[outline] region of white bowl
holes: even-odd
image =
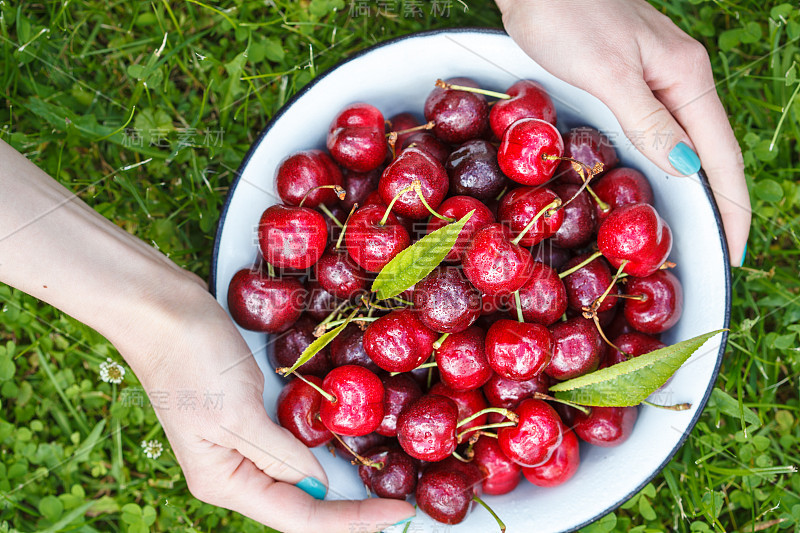
[[[312,81],[274,116],[244,159],[221,216],[213,258],[211,287],[221,305],[227,309],[228,283],[236,271],[253,263],[258,254],[254,230],[265,207],[280,202],[273,183],[278,163],[294,151],[324,147],[328,125],[341,108],[359,100],[377,106],[386,117],[408,110],[420,116],[423,104],[436,79],[463,76],[472,77],[484,87],[502,91],[519,79],[535,79],[544,85],[556,103],[560,131],[587,124],[606,133],[615,144],[622,165],[636,168],[647,175],[654,191],[657,208],[673,229],[674,245],[670,257],[683,284],[685,301],[682,319],[664,338],[668,344],[728,326],[731,292],[729,261],[719,215],[703,173],[686,178],[669,176],[646,159],[623,134],[620,125],[608,108],[593,96],[552,76],[528,57],[507,35],[497,30],[467,29],[428,32],[400,37],[365,50]],[[690,402],[693,408],[683,412],[673,412],[642,406],[632,436],[617,448],[581,447],[581,465],[573,479],[558,488],[537,488],[523,479],[518,488],[508,495],[485,498],[513,532],[522,531],[550,532],[574,530],[605,515],[626,501],[657,475],[684,442],[699,417],[713,387],[728,336],[719,334],[700,349],[677,373],[655,400],[660,403]],[[354,467],[321,447],[313,451],[330,478],[328,499],[360,499],[367,495]],[[275,401],[283,383],[267,364],[265,335],[241,330],[265,376],[264,404],[270,416],[275,416]],[[464,522],[448,530],[454,532],[496,531],[494,518],[477,506]],[[440,531],[442,526],[420,512],[413,522],[413,531]]]

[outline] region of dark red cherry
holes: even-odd
[[[550,361],[554,347],[554,340],[552,335],[546,327],[535,323],[522,323],[511,320],[499,320],[492,325],[486,334],[486,354],[488,362],[495,372],[507,378],[522,381],[528,380],[541,373]]]
[[[369,272],[378,272],[401,251],[408,247],[411,242],[409,234],[394,215],[390,212],[384,225],[380,224],[386,210],[386,205],[369,205],[357,209],[350,218],[344,239],[348,252],[356,263]]]
[[[385,133],[398,132],[414,128],[421,125],[421,124],[414,114],[407,112],[403,112],[389,118]],[[395,142],[396,146],[400,146],[405,140],[415,132],[410,132],[408,133],[399,133]]]
[[[444,201],[437,210],[440,215],[458,220],[473,210],[475,211],[463,227],[455,244],[444,260],[451,262],[460,262],[468,244],[474,235],[481,227],[495,222],[495,217],[487,207],[480,201],[469,196],[453,196]],[[445,220],[432,216],[427,225],[426,233],[430,233],[448,224]]]
[[[503,135],[501,144],[498,150],[498,162],[501,169],[509,178],[524,185],[534,186],[543,184],[551,179],[559,163],[558,159],[547,159],[547,157],[562,157],[564,146],[560,133],[551,123],[536,119],[520,119],[509,126]]]
[[[444,165],[448,158],[451,152],[450,147],[441,141],[433,134],[427,131],[419,131],[411,134],[401,143],[397,142],[398,150],[396,151],[401,152],[409,148],[415,148],[425,152]]]
[[[464,274],[477,289],[490,296],[511,294],[525,284],[532,274],[533,262],[529,251],[521,246],[512,242],[513,237],[510,229],[499,223],[487,225],[477,231],[465,250],[462,260]]]
[[[443,141],[452,144],[460,144],[468,140],[481,137],[488,128],[489,120],[489,107],[483,95],[464,91],[436,87],[428,96],[424,105],[424,112],[426,120],[435,122],[435,126],[432,130],[437,137]],[[478,88],[478,86],[473,80],[466,78],[452,78],[446,81],[453,84]]]
[[[603,368],[617,364],[630,358],[636,357],[665,347],[666,345],[656,338],[640,332],[632,331],[634,332],[625,333],[611,339],[613,344],[623,351],[621,352],[612,348],[608,350],[606,357],[601,367]]]
[[[544,401],[535,399],[526,399],[514,410],[520,418],[516,426],[499,428],[497,433],[499,446],[505,455],[510,459],[523,466],[538,466],[549,459],[562,441],[563,425],[556,411]]]
[[[381,380],[372,372],[361,366],[355,365],[347,365],[333,368],[323,380],[323,389],[334,396],[337,401],[333,402],[323,399],[320,411],[322,421],[328,429],[335,433],[342,435],[354,436],[365,435],[374,431],[381,423],[384,413],[383,404],[384,392]]]
[[[236,323],[245,329],[267,333],[278,333],[290,328],[300,316],[306,304],[307,292],[298,281],[292,278],[279,279],[266,276],[256,270],[242,269],[233,276],[228,288],[227,301],[229,312]]]
[[[380,498],[389,498],[403,500],[415,490],[418,477],[418,462],[413,459],[400,449],[395,449],[384,446],[370,450],[365,454],[364,458],[381,466],[359,465],[358,470],[359,476],[367,488]]]
[[[564,135],[564,156],[577,160],[593,168],[596,163],[603,163],[603,173],[610,170],[618,164],[618,159],[612,143],[605,135],[590,127],[579,127],[571,130]],[[573,168],[570,161],[562,161],[556,173],[561,182],[578,184],[582,184],[583,180]]]
[[[278,422],[307,447],[316,447],[329,441],[334,437],[319,419],[320,406],[323,399],[319,392],[301,380],[295,378],[285,385],[280,394],[277,401],[277,414]],[[323,381],[315,376],[307,376],[306,379],[321,387]]]
[[[418,459],[428,461],[439,461],[452,454],[456,447],[456,427],[458,420],[458,407],[454,401],[446,397],[434,394],[428,394],[420,398],[401,412],[397,422],[397,438],[404,451],[411,456]]]
[[[422,396],[422,390],[413,377],[405,373],[392,376],[387,376],[382,379],[384,387],[384,417],[376,432],[387,437],[395,437],[397,433],[397,420],[402,410],[414,402]]]
[[[502,452],[497,439],[483,436],[473,445],[473,463],[483,472],[482,488],[485,493],[491,495],[501,495],[511,492],[518,484],[521,478],[522,467],[511,460]]]
[[[363,103],[355,103],[347,107],[338,114],[331,124],[327,138],[327,147],[334,160],[344,167],[359,172],[367,172],[376,168],[382,164],[388,151],[388,145],[386,140],[384,118],[380,111],[373,106]]]
[[[610,322],[605,326],[602,325],[604,332],[609,339],[612,339],[621,335],[624,333],[635,331],[628,323],[624,316],[624,313],[621,308],[613,309],[614,315]]]
[[[543,465],[523,469],[523,474],[528,481],[535,485],[543,487],[554,487],[562,484],[572,478],[580,465],[579,442],[573,431],[568,429],[564,431],[562,441],[551,457]]]
[[[364,173],[347,170],[343,173],[344,187],[346,194],[345,199],[340,202],[340,206],[348,212],[356,203],[360,206],[366,205],[366,199],[377,187],[381,175],[383,171],[382,166],[368,172]],[[340,222],[344,222],[343,218]]]
[[[510,379],[495,373],[483,387],[482,390],[489,404],[494,407],[499,407],[509,409],[515,409],[524,399],[533,398],[535,393],[547,394],[550,386],[550,379],[546,374],[542,373],[526,381],[518,381]]]
[[[282,268],[305,269],[315,264],[324,252],[328,238],[327,224],[322,215],[315,210],[304,207],[273,205],[265,210],[260,219],[258,231],[259,246],[264,259],[275,267]]]
[[[531,252],[534,260],[543,263],[556,270],[560,270],[567,261],[572,257],[572,253],[568,250],[554,245],[551,239],[541,242],[532,248]]]
[[[554,186],[553,190],[565,204],[560,210],[563,214],[563,222],[552,237],[552,244],[564,248],[580,248],[590,243],[596,228],[596,206],[594,202],[586,191],[582,191],[571,201],[567,203],[579,190],[580,186],[574,184],[562,183]]]
[[[628,204],[613,210],[599,227],[597,241],[599,249],[615,269],[620,267],[624,261],[628,261],[623,271],[633,276],[646,277],[657,271],[667,259],[672,247],[672,231],[652,205],[640,203],[641,204]]]
[[[272,338],[272,349],[268,350],[269,360],[273,368],[291,367],[310,344],[317,339],[313,334],[317,323],[308,316],[304,315],[282,334]],[[327,347],[321,350],[308,361],[299,367],[298,371],[304,376],[308,374],[324,378],[332,367],[329,356],[329,351]]]
[[[673,327],[678,321],[682,313],[683,301],[682,287],[677,277],[669,271],[660,270],[644,278],[631,277],[626,287],[626,295],[642,295],[644,300],[626,299],[624,306],[624,316],[628,323],[638,331],[651,334],[659,334]]]
[[[376,373],[382,370],[372,360],[366,352],[363,346],[363,342],[364,332],[356,325],[350,324],[340,333],[333,340],[330,345],[330,358],[332,366],[336,367],[340,366],[353,364],[362,366]]]
[[[383,369],[389,372],[407,372],[417,367],[432,355],[433,343],[438,338],[437,334],[426,327],[420,320],[416,312],[410,308],[395,310],[373,322],[368,326],[364,335],[363,344],[367,353],[374,362]]]
[[[621,444],[629,438],[638,415],[638,407],[592,407],[589,416],[581,412],[576,413],[573,428],[578,437],[591,444],[602,447],[613,447]]]
[[[281,199],[286,205],[298,206],[305,196],[304,207],[314,208],[321,204],[331,205],[338,201],[338,197],[334,190],[330,188],[317,189],[306,195],[310,190],[323,185],[343,185],[343,177],[339,168],[326,152],[319,150],[307,150],[293,154],[281,163],[276,174],[276,189]]]
[[[461,471],[434,468],[438,465],[434,464],[428,467],[431,471],[424,471],[417,484],[415,495],[418,506],[433,519],[444,524],[457,524],[463,521],[471,508],[474,494],[470,480]]]
[[[503,174],[497,162],[497,150],[490,142],[480,139],[473,139],[464,143],[449,155],[444,166],[449,176],[451,194],[471,196],[483,202],[496,198],[507,185],[509,181]]]
[[[481,308],[481,293],[469,283],[459,268],[450,266],[440,266],[435,269],[427,276],[415,285],[413,296],[414,308],[419,318],[429,329],[441,333],[455,333],[467,329],[477,318],[480,314]]]
[[[612,210],[628,204],[641,203],[654,204],[654,198],[652,189],[646,177],[635,169],[622,167],[613,169],[591,184],[594,191],[601,200],[609,205],[610,211],[604,211],[597,206],[596,212],[599,220],[603,220]]]
[[[493,105],[489,116],[491,128],[497,138],[502,138],[505,131],[509,126],[518,120],[525,118],[541,119],[554,125],[556,124],[556,112],[554,104],[545,90],[539,83],[531,80],[518,80],[505,93],[513,98],[499,100]]]
[[[551,331],[555,340],[555,349],[551,360],[545,371],[550,377],[559,380],[567,380],[593,371],[597,369],[601,361],[604,343],[593,321],[577,316],[553,325]]]
[[[325,220],[329,239],[331,242],[336,242],[343,228],[334,222],[334,219],[344,226],[349,211],[346,212],[342,206],[342,202],[339,202],[327,208],[330,214],[319,211]]]
[[[402,151],[396,158],[384,171],[379,182],[379,192],[385,205],[389,205],[398,193],[412,184],[415,180],[419,182],[422,195],[432,209],[436,209],[442,202],[447,194],[448,186],[448,180],[447,175],[441,163],[428,153],[417,148],[409,148]],[[406,217],[416,220],[427,218],[430,214],[416,191],[408,191],[401,195],[393,206],[393,212]]]
[[[434,394],[447,397],[454,401],[458,406],[458,420],[461,421],[485,409],[488,405],[480,390],[457,391],[449,387],[443,383],[438,383],[430,388],[429,394]],[[458,433],[486,424],[487,416],[484,414],[458,428]],[[472,433],[467,433],[461,437],[460,443],[468,440]]]
[[[567,309],[567,295],[565,287],[555,270],[540,262],[534,262],[531,276],[527,282],[519,289],[520,301],[523,317],[526,322],[535,322],[547,326],[559,320]],[[516,317],[516,302],[511,298],[513,305],[509,311],[512,317]]]
[[[345,299],[350,299],[365,292],[367,288],[368,278],[367,273],[353,260],[344,247],[337,249],[331,244],[315,265],[316,278],[325,290],[338,298]]]
[[[338,307],[341,301],[326,291],[317,281],[311,280],[307,280],[306,285],[307,295],[306,313],[317,321],[323,320]]]
[[[350,450],[362,456],[370,450],[374,448],[388,444],[389,439],[375,432],[364,435],[358,436],[339,436],[345,445],[350,448],[349,450],[336,439],[334,438],[331,442],[338,453],[345,459],[354,461],[355,457]]]
[[[489,380],[493,373],[485,356],[485,334],[482,329],[474,326],[462,332],[450,334],[435,353],[435,358],[442,382],[450,388],[457,391],[464,391],[476,389],[482,386]]]
[[[543,187],[519,187],[510,191],[501,199],[498,211],[498,221],[508,224],[514,237],[520,234],[537,215],[544,210],[532,227],[527,231],[520,241],[521,245],[528,247],[536,244],[545,239],[554,235],[562,225],[564,218],[564,211],[552,204],[559,200],[559,196],[551,190]],[[551,206],[548,210],[544,209]]]
[[[576,271],[564,277],[563,281],[567,294],[569,308],[578,313],[582,312],[583,307],[588,307],[604,293],[613,280],[613,276],[606,262],[602,257],[598,257]],[[615,306],[618,299],[613,295],[620,293],[616,286],[603,301],[597,311],[606,311]],[[591,256],[587,253],[575,257],[566,263],[563,268],[564,271],[578,265]]]

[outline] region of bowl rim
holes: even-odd
[[[231,202],[245,169],[256,150],[275,124],[290,107],[322,80],[340,67],[377,49],[406,40],[443,34],[479,33],[508,36],[504,30],[488,27],[458,27],[456,28],[442,28],[410,33],[376,43],[358,51],[319,74],[286,102],[271,118],[249,148],[237,170],[233,181],[230,186],[220,213],[213,245],[212,256],[209,278],[209,291],[217,299],[216,286],[220,243],[223,229]],[[617,509],[657,477],[683,446],[702,415],[717,381],[723,357],[726,350],[730,324],[732,297],[732,278],[729,251],[720,212],[704,170],[701,167],[697,174],[716,221],[721,244],[724,264],[725,296],[724,330],[711,379],[695,414],[680,438],[661,464],[643,481],[620,500],[584,522],[563,531],[573,532],[594,522]]]

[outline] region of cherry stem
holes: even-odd
[[[630,355],[626,352],[622,350],[608,339],[603,330],[600,324],[599,319],[597,312],[586,307],[583,313],[584,318],[592,319],[595,324],[596,328],[604,341],[610,346],[622,354],[626,359],[630,359]]]
[[[411,370],[413,370],[429,368],[434,368],[438,365],[437,364],[436,362],[426,362]],[[392,372],[391,371],[390,376],[395,376],[399,374],[403,374],[407,372]]]
[[[673,411],[682,411],[689,410],[693,404],[687,403],[683,403],[672,405],[665,405],[655,404],[645,400],[640,403],[650,406],[661,409]]]
[[[317,207],[327,216],[340,228],[344,227],[343,226],[343,225],[334,214],[330,211],[328,207],[323,204],[321,204]]]
[[[270,278],[274,278],[275,276],[275,271],[273,265],[270,263],[266,262],[268,274]]]
[[[354,212],[358,207],[358,203],[355,203],[351,209],[345,221],[344,225],[340,224],[341,230],[340,234],[335,245],[334,249],[337,250],[339,249],[342,241],[349,221]],[[338,224],[338,219],[337,222]]]
[[[427,375],[426,384],[428,390],[430,389],[432,385],[433,373],[433,367],[429,367]]]
[[[595,252],[583,261],[573,267],[559,274],[559,278],[562,279],[587,265],[597,258],[603,256],[600,251]]]
[[[326,324],[330,323],[333,319],[341,313],[341,311],[351,304],[351,301],[345,300],[336,307],[333,312],[328,315],[325,319],[316,326],[313,333],[315,337],[318,337],[325,333],[326,328]]]
[[[429,130],[435,127],[435,121],[430,121],[425,124],[402,130],[394,131],[386,134],[388,139],[394,134],[396,140],[397,136],[423,130]]]
[[[338,320],[334,320],[324,325],[326,330],[327,330],[345,323],[349,319],[342,319]],[[353,323],[368,322],[372,322],[378,319],[380,317],[359,317],[352,320]]]
[[[505,195],[508,190],[508,187],[504,187],[495,199],[495,200],[499,202],[504,195]]]
[[[505,421],[507,422],[502,422],[483,425],[477,426],[472,428],[468,428],[461,432],[457,436],[457,441],[461,440],[463,436],[472,432],[485,429],[493,429],[507,427],[512,427],[517,425],[517,422]]]
[[[448,83],[438,78],[434,86],[444,89],[450,89],[480,94],[500,99],[511,99],[512,97],[507,94],[489,90],[453,84]]]
[[[520,296],[519,289],[513,292],[514,296],[517,314],[518,322],[524,323],[524,319]]]
[[[381,461],[372,461],[363,457],[356,452],[348,445],[344,441],[337,433],[331,432],[334,437],[351,455],[353,455],[355,459],[350,463],[354,464],[358,464],[379,470],[384,469],[385,463]]]
[[[451,455],[458,460],[462,462],[467,463],[471,462],[471,458],[466,458],[462,456],[457,452],[453,451]]]
[[[415,179],[413,184],[415,192],[416,192],[422,203],[429,212],[434,216],[449,223],[455,222],[454,218],[447,217],[442,215],[437,212],[429,205],[422,192],[421,185],[420,181]]]
[[[304,195],[299,204],[299,207],[302,207],[308,196],[308,195],[317,190],[322,189],[333,189],[340,200],[344,200],[346,196],[346,192],[344,188],[339,185],[322,185],[309,189]],[[331,213],[327,210],[326,213],[333,218],[329,213]],[[320,204],[321,207],[324,204]]]
[[[586,189],[603,212],[606,213],[610,211],[611,207],[600,199],[588,184],[593,177],[603,171],[603,163],[597,162],[594,167],[589,167],[587,164],[569,157],[562,157],[546,154],[541,157],[546,160],[552,160],[567,161],[572,163],[572,167],[584,182],[581,190]],[[588,174],[588,178],[584,175],[584,168]],[[580,190],[574,195],[577,196],[580,192]]]
[[[327,400],[332,403],[337,403],[337,398],[333,395],[323,390],[322,388],[311,382],[294,370],[287,367],[281,367],[276,369],[276,373],[282,374],[285,377],[289,372],[305,383],[314,389],[318,392]]]
[[[505,533],[506,529],[506,525],[504,523],[499,517],[492,509],[492,508],[485,503],[479,496],[473,494],[473,500],[477,502],[481,505],[494,517],[497,522],[500,529],[501,533]]]
[[[456,426],[457,428],[469,423],[470,422],[483,415],[490,413],[497,413],[502,415],[509,419],[514,425],[519,421],[519,416],[515,413],[508,409],[497,407],[487,407],[458,422]]]
[[[556,209],[562,205],[561,198],[557,198],[540,210],[518,235],[515,239],[511,241],[513,244],[517,245],[525,235],[527,233],[531,230],[541,216],[545,215],[547,212],[550,217],[553,213],[549,212]]]
[[[384,226],[394,205],[399,198],[399,197],[408,192],[415,191],[415,185],[413,182],[412,184],[404,188],[397,193],[388,206],[382,218],[379,223],[380,226]]]
[[[387,136],[387,142],[389,146],[391,153],[391,158],[393,161],[396,157],[396,144],[398,137],[397,132],[390,132]]]
[[[532,398],[543,400],[550,401],[563,404],[569,406],[578,410],[582,412],[586,415],[590,415],[590,409],[586,407],[570,401],[557,398],[543,393],[535,392]]]
[[[438,350],[450,335],[450,333],[445,333],[439,337],[433,344],[433,348],[434,350]]]
[[[611,282],[602,295],[593,302],[590,308],[593,312],[597,312],[597,311],[602,304],[604,300],[609,294],[613,287],[615,287],[620,275],[621,275],[624,268],[630,260],[623,260],[618,269],[614,277]]]
[[[647,301],[648,298],[646,294],[642,293],[643,294],[619,294],[615,295],[616,298],[632,300],[643,301]]]
[[[658,268],[660,269],[667,269],[674,268],[677,266],[676,263],[668,261],[667,261]]]

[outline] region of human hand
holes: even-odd
[[[629,138],[635,133],[642,142],[636,146],[652,161],[667,173],[686,175],[698,171],[702,162],[722,217],[732,263],[737,266],[743,262],[752,217],[741,152],[715,88],[710,62],[705,48],[678,28],[674,23],[643,0],[497,0],[507,32],[527,54],[555,76],[592,94],[605,103],[616,116]]]
[[[326,532],[377,531],[415,514],[408,502],[373,498],[361,501],[322,501],[328,482],[325,472],[310,451],[288,431],[275,423],[267,416],[262,403],[263,377],[245,342],[225,312],[209,294],[187,287],[187,294],[174,294],[174,301],[180,302],[180,308],[149,320],[138,331],[154,331],[147,339],[117,341],[117,345],[149,394],[193,495],[202,501],[237,511],[251,518],[284,532]],[[206,390],[221,400],[212,406],[179,407],[176,401],[182,391],[203,399]],[[164,405],[154,395],[166,398]]]

